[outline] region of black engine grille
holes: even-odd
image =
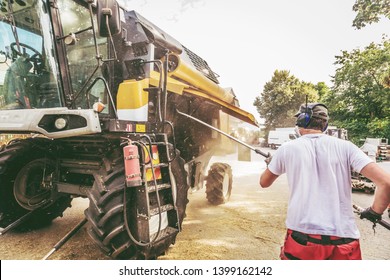
[[[218,84],[219,84],[218,77],[218,75],[212,71],[206,61],[196,54],[184,46],[183,47],[187,55],[190,59],[195,68],[203,74],[208,78],[214,82]]]

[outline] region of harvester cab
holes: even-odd
[[[216,150],[230,146],[226,140],[232,125],[242,121],[257,126],[254,116],[239,108],[237,99],[231,88],[221,88],[218,77],[204,60],[158,27],[134,11],[126,11],[114,0],[17,0],[0,0],[0,30],[2,37],[0,44],[0,134],[24,136],[7,142],[0,150],[0,228],[12,225],[27,227],[39,227],[62,215],[75,197],[88,198],[89,206],[85,211],[89,234],[105,253],[115,258],[126,259],[158,258],[175,240],[185,215],[188,188],[201,189],[205,180],[207,198],[211,204],[224,203],[230,196],[232,185],[231,168],[223,163],[213,164],[207,174],[206,167]]]

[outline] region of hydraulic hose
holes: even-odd
[[[149,156],[151,167],[153,179],[156,190],[157,201],[159,213],[159,224],[156,236],[154,237],[152,241],[145,243],[139,242],[141,241],[136,240],[131,231],[128,224],[127,213],[127,200],[126,193],[127,187],[124,188],[124,202],[123,200],[124,208],[124,221],[126,230],[129,237],[133,242],[134,243],[139,246],[146,247],[152,245],[157,239],[160,233],[161,229],[161,223],[162,217],[161,204],[158,191],[157,180],[155,176],[154,169],[153,160],[153,154],[148,148],[146,144],[141,141],[137,141],[132,143],[135,143],[133,144],[140,145],[138,146],[145,148]],[[148,138],[149,146],[150,144],[150,149],[152,149],[151,139],[149,137],[145,136],[143,137]],[[141,151],[144,151],[143,150],[141,147]]]

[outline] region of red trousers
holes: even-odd
[[[315,235],[311,234],[307,235],[295,232],[289,229],[286,235],[284,244],[281,248],[280,259],[285,260],[297,259],[304,260],[362,260],[359,240],[355,239],[346,239],[346,244],[329,245],[317,244],[322,242],[321,239],[321,235]],[[326,236],[328,243],[343,243],[345,240],[334,236]]]

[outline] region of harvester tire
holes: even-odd
[[[209,202],[214,205],[218,205],[226,203],[230,198],[232,190],[232,170],[230,165],[222,163],[213,163],[210,168],[206,180],[206,197]]]
[[[0,227],[5,227],[29,212],[38,208],[41,208],[37,211],[15,229],[25,231],[26,230],[40,228],[49,224],[56,218],[63,215],[64,210],[71,206],[71,200],[70,196],[59,196],[53,197],[50,190],[42,189],[39,181],[47,168],[51,173],[54,169],[52,161],[46,157],[41,157],[46,153],[37,142],[42,140],[25,139],[25,140],[18,139],[11,142],[0,151]]]
[[[147,254],[142,246],[137,245],[132,238],[137,241],[137,234],[132,226],[137,220],[137,214],[135,210],[135,188],[126,187],[123,159],[117,159],[114,169],[104,176],[99,175],[95,175],[95,183],[88,195],[90,203],[85,212],[86,217],[89,222],[88,233],[104,253],[114,259],[155,259],[160,255],[164,254],[171,244],[169,243],[158,244],[158,250],[153,248],[147,250]],[[176,194],[177,192],[176,205],[178,210],[180,226],[185,216],[185,212],[188,201],[187,197],[188,189],[186,178],[186,172],[184,168],[184,160],[178,157],[171,164],[172,169],[176,182]],[[124,216],[124,193],[126,188],[127,214],[128,223],[131,235],[127,232]],[[150,244],[149,248],[155,246],[155,244]]]

